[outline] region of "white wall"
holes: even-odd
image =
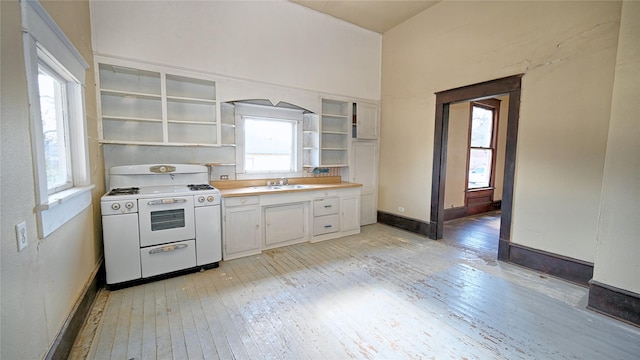
[[[621,7],[619,2],[468,2],[444,1],[385,33],[383,39],[382,101],[379,200],[380,210],[425,221],[429,219],[436,92],[516,74],[523,73],[512,229],[511,239],[515,243],[590,262],[594,261],[597,228]],[[398,213],[398,206],[406,208],[403,214]]]
[[[640,294],[640,215],[640,116],[640,53],[640,2],[628,1],[623,3],[612,103],[611,115],[604,171],[603,188],[601,198],[596,257],[594,269],[594,280]]]
[[[375,100],[380,98],[380,63],[381,35],[316,12],[287,1],[103,1],[92,1],[94,48],[97,53],[163,64],[216,74],[332,94]]]
[[[97,268],[101,252],[99,206],[91,206],[82,212],[45,239],[38,240],[36,229],[34,182],[29,126],[29,110],[23,52],[19,1],[1,1],[2,95],[0,134],[2,171],[0,176],[1,248],[1,342],[0,359],[39,359],[47,351],[79,297],[83,289]],[[93,63],[91,45],[88,1],[61,2],[57,1],[42,1],[43,6],[89,63]],[[101,153],[97,143],[97,126],[93,70],[89,69],[86,74],[86,94],[87,130],[89,138],[91,177],[96,187],[93,192],[93,204],[97,204],[104,190]],[[14,226],[22,221],[26,221],[29,245],[21,252],[17,251]]]

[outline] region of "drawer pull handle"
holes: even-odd
[[[330,228],[333,226],[331,225],[325,225],[324,228]]]
[[[186,199],[177,198],[173,198],[171,199],[163,199],[155,200],[147,202],[147,204],[151,206],[156,205],[164,205],[171,204],[182,203],[186,202]]]
[[[333,206],[331,205],[324,205],[324,208],[330,208]]]
[[[156,248],[149,251],[149,254],[155,254],[169,252],[181,249],[188,247],[188,245],[186,244],[179,244],[175,245],[170,245],[159,248]]]

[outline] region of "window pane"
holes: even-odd
[[[39,65],[39,73],[38,80],[40,104],[44,146],[47,180],[47,185],[49,194],[71,186],[71,178],[68,165],[69,161],[65,117],[65,83],[52,74],[49,70]]]
[[[490,179],[492,159],[492,149],[471,149],[470,152],[468,189],[488,187],[490,183]]]
[[[482,147],[487,148],[491,146],[493,119],[493,111],[474,106],[473,109],[471,136],[471,147]]]
[[[244,126],[245,140],[245,171],[250,172],[290,172],[294,171],[293,165],[294,159],[294,141],[295,129],[294,122],[290,121],[266,119],[260,118],[245,118]]]

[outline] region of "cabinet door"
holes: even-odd
[[[343,232],[358,229],[360,226],[360,196],[349,196],[341,198],[341,226],[340,230]]]
[[[373,104],[363,103],[357,103],[357,139],[378,139],[378,109],[377,105]]]
[[[249,255],[260,252],[260,237],[259,206],[243,206],[239,207],[225,208],[224,231],[224,258],[229,259],[237,257]]]
[[[300,241],[304,240],[305,218],[304,207],[302,203],[265,208],[265,244],[270,245],[280,243]]]
[[[378,146],[377,142],[363,141],[354,141],[352,145],[353,154],[351,172],[351,181],[357,183],[363,184],[361,192],[361,225],[367,225],[377,222],[377,192]]]
[[[374,192],[377,184],[377,175],[378,161],[377,156],[378,150],[378,146],[376,142],[368,142],[354,141],[352,144],[353,159],[352,160],[352,182],[358,183],[363,185],[362,189],[362,193],[369,193]]]
[[[377,222],[377,207],[375,204],[375,199],[374,194],[362,194],[361,197],[360,211],[361,217],[361,225],[373,224]]]

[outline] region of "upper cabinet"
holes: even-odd
[[[355,138],[360,139],[371,139],[373,140],[378,139],[379,135],[378,116],[378,106],[377,104],[362,102],[354,103],[353,128],[354,126],[353,133]]]
[[[322,111],[320,121],[320,166],[341,167],[348,166],[349,156],[348,150],[349,148],[349,139],[351,136],[351,103],[346,101],[322,99]]]
[[[159,68],[107,59],[100,62],[97,67],[99,74],[99,102],[101,118],[101,143],[128,144],[221,146],[220,106],[217,100],[217,91],[215,81],[197,77],[186,76]]]

